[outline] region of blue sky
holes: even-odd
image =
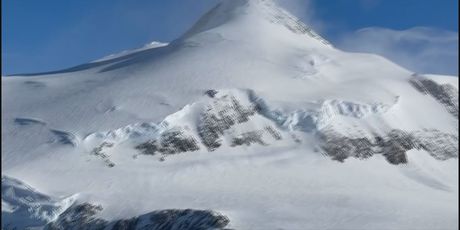
[[[2,0],[2,74],[25,73],[56,70],[84,63],[123,50],[135,48],[154,40],[167,42],[177,37],[193,24],[195,20],[220,0],[80,0]],[[371,52],[380,54],[414,71],[450,74],[458,74],[458,0],[282,0],[281,4],[315,29],[339,48],[349,51]]]

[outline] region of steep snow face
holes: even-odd
[[[201,225],[242,229],[264,228],[363,229],[458,228],[458,77],[414,74],[379,56],[344,52],[336,49],[289,13],[275,6],[272,1],[252,0],[227,0],[212,9],[185,34],[169,44],[154,44],[68,69],[45,74],[2,77],[2,173],[35,185],[50,195],[44,195],[8,179],[4,188],[34,198],[30,201],[12,193],[2,193],[2,217],[19,226],[23,223],[42,227],[47,223],[59,228],[75,221],[83,224],[70,227],[92,226],[110,229],[118,223],[129,224],[137,220],[143,223],[152,216],[167,217],[174,221],[165,224],[184,224],[180,216],[187,215]],[[224,213],[231,221],[228,225],[223,217],[203,210],[208,209]],[[78,193],[78,204],[65,200]]]
[[[37,227],[41,227],[49,222],[54,221],[57,217],[74,203],[77,197],[76,195],[75,195],[60,199],[55,199],[41,193],[20,181],[7,176],[2,176],[2,229],[21,229]]]
[[[303,39],[308,39],[312,44],[319,45],[320,42],[325,46],[331,47],[331,44],[294,16],[286,11],[276,6],[274,2],[270,0],[238,0],[228,1],[223,1],[203,16],[182,38],[187,38],[202,32],[215,30],[218,32],[224,31],[224,36],[233,36],[225,33],[226,27],[230,27],[235,32],[239,32],[240,36],[242,35],[247,36],[258,33],[265,33],[267,28],[280,32],[281,35],[286,30],[299,35],[302,35]],[[247,23],[259,26],[250,28],[242,25]],[[275,35],[273,32],[271,36]]]

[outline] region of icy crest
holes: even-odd
[[[240,23],[249,24],[255,21],[260,20],[273,24],[281,25],[283,27],[296,34],[306,35],[315,39],[327,46],[332,47],[332,45],[318,34],[310,27],[304,24],[301,20],[285,10],[281,8],[272,0],[225,0],[223,1],[200,18],[197,22],[183,37],[186,38],[191,36],[220,26],[224,24],[240,20]],[[258,29],[257,25],[252,29]]]

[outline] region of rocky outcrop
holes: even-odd
[[[198,128],[198,133],[204,146],[206,146],[209,151],[212,151],[221,146],[221,136],[223,136],[225,131],[231,128],[232,126],[249,121],[249,117],[254,115],[256,112],[256,108],[253,104],[248,107],[243,106],[234,96],[224,96],[208,106],[206,110],[201,115],[201,119]]]
[[[231,146],[233,147],[242,145],[246,145],[248,146],[254,143],[257,143],[261,145],[267,145],[262,139],[262,131],[249,131],[251,132],[247,132],[240,134],[240,135],[233,138],[232,141]]]
[[[444,133],[434,129],[429,130],[425,130],[419,131],[413,133],[414,138],[416,141],[416,148],[426,150],[430,155],[436,159],[441,160],[445,160],[458,157],[459,146],[458,141],[458,136],[452,134]]]
[[[213,151],[220,147],[224,144],[224,140],[228,140],[228,146],[232,147],[255,144],[267,145],[267,141],[276,141],[282,139],[282,131],[278,129],[276,122],[262,114],[260,104],[252,100],[247,90],[208,90],[203,93],[207,96],[194,103],[186,106],[178,112],[170,115],[158,124],[152,123],[133,124],[116,130],[96,133],[87,136],[85,140],[92,150],[91,154],[101,157],[110,168],[115,164],[109,160],[108,148],[114,147],[118,144],[126,141],[133,142],[134,148],[144,155],[155,155],[160,156],[160,160],[164,160],[167,155],[204,150]]]
[[[98,205],[88,204],[90,203],[84,203],[71,206],[67,210],[60,214],[56,220],[46,225],[44,229],[47,230],[57,230],[90,229],[104,229],[108,225],[108,221],[95,217],[98,212],[102,211],[102,206]]]
[[[103,151],[104,149],[113,147],[114,144],[110,142],[106,142],[104,141],[98,146],[94,148],[91,152],[91,154],[100,158],[101,158],[108,167],[113,167],[116,165],[109,159],[109,155],[107,154]]]
[[[372,149],[372,144],[369,139],[363,138],[351,138],[344,136],[338,134],[332,131],[327,131],[318,133],[318,138],[321,144],[320,145],[325,154],[329,156],[333,159],[342,162],[349,157],[353,157],[361,159],[364,159],[372,156],[374,153]]]
[[[361,159],[365,159],[377,154],[382,154],[390,164],[398,164],[407,163],[407,159],[406,152],[412,149],[424,150],[438,160],[445,160],[458,157],[458,137],[454,135],[441,132],[437,130],[427,130],[412,132],[406,132],[398,129],[394,129],[384,136],[375,135],[373,138],[359,137],[348,137],[340,134],[332,130],[327,130],[318,132],[317,137],[320,142],[320,146],[324,154],[335,160],[342,162],[349,157]]]
[[[439,103],[443,104],[449,113],[458,118],[459,113],[458,90],[452,86],[448,84],[439,84],[434,81],[424,77],[418,75],[414,75],[409,81],[411,85],[415,88],[420,92],[424,94],[429,95],[436,99]]]
[[[102,206],[88,203],[83,203],[71,207],[63,213],[54,221],[45,226],[45,230],[78,230],[82,229],[95,230],[169,230],[179,229],[190,230],[223,230],[230,222],[228,217],[213,211],[207,210],[179,209],[171,209],[155,211],[139,216],[128,219],[122,219],[109,222],[96,216],[102,210]]]
[[[160,138],[151,140],[148,141],[134,147],[139,150],[144,154],[149,155],[155,155],[156,153],[160,153],[164,155],[168,155],[190,151],[195,151],[199,150],[198,143],[193,136],[186,136],[182,131],[178,130],[174,130],[172,131],[165,132],[161,134]]]
[[[19,180],[6,176],[2,176],[2,229],[6,230],[33,229],[58,230],[166,230],[181,229],[208,230],[217,230],[224,229],[230,222],[227,217],[219,213],[209,210],[177,209],[170,209],[153,211],[142,215],[130,218],[110,221],[100,218],[99,215],[103,208],[101,205],[86,203],[78,203],[75,195],[60,200],[41,193]]]
[[[293,136],[295,132],[303,132],[316,136],[320,147],[326,155],[341,162],[350,157],[365,159],[381,153],[390,163],[395,164],[407,163],[406,152],[412,149],[424,150],[438,160],[445,160],[458,156],[457,136],[435,130],[422,130],[415,132],[406,132],[396,129],[390,131],[382,136],[376,135],[370,137],[343,135],[329,128],[339,116],[357,119],[364,119],[368,116],[380,115],[386,113],[400,100],[396,96],[391,104],[378,103],[367,103],[332,99],[315,102],[311,102],[306,109],[287,112],[272,110],[263,99],[257,96],[250,90],[206,90],[204,98],[169,116],[159,124],[146,123],[138,125],[133,125],[113,131],[92,135],[93,139],[101,137],[105,140],[109,140],[115,143],[138,138],[142,140],[135,143],[135,148],[145,155],[159,155],[162,162],[167,155],[204,150],[213,151],[225,145],[232,147],[256,145],[266,146],[283,139],[283,136]],[[101,149],[106,147],[103,141],[101,146],[95,148],[94,155],[107,156]],[[450,103],[447,94],[438,93],[435,95],[444,95],[441,100]],[[299,139],[293,137],[293,143],[300,143]],[[430,83],[426,83],[432,88],[437,88]],[[109,167],[115,165],[108,162]]]

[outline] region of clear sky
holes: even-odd
[[[151,41],[167,42],[176,38],[188,28],[204,13],[220,0],[47,0],[2,0],[2,74],[25,73],[56,70],[84,63],[120,51],[139,47]],[[458,74],[458,0],[309,0],[280,0],[281,4],[290,10],[338,47],[349,51],[372,52],[383,55],[415,71],[435,72],[450,74]]]

